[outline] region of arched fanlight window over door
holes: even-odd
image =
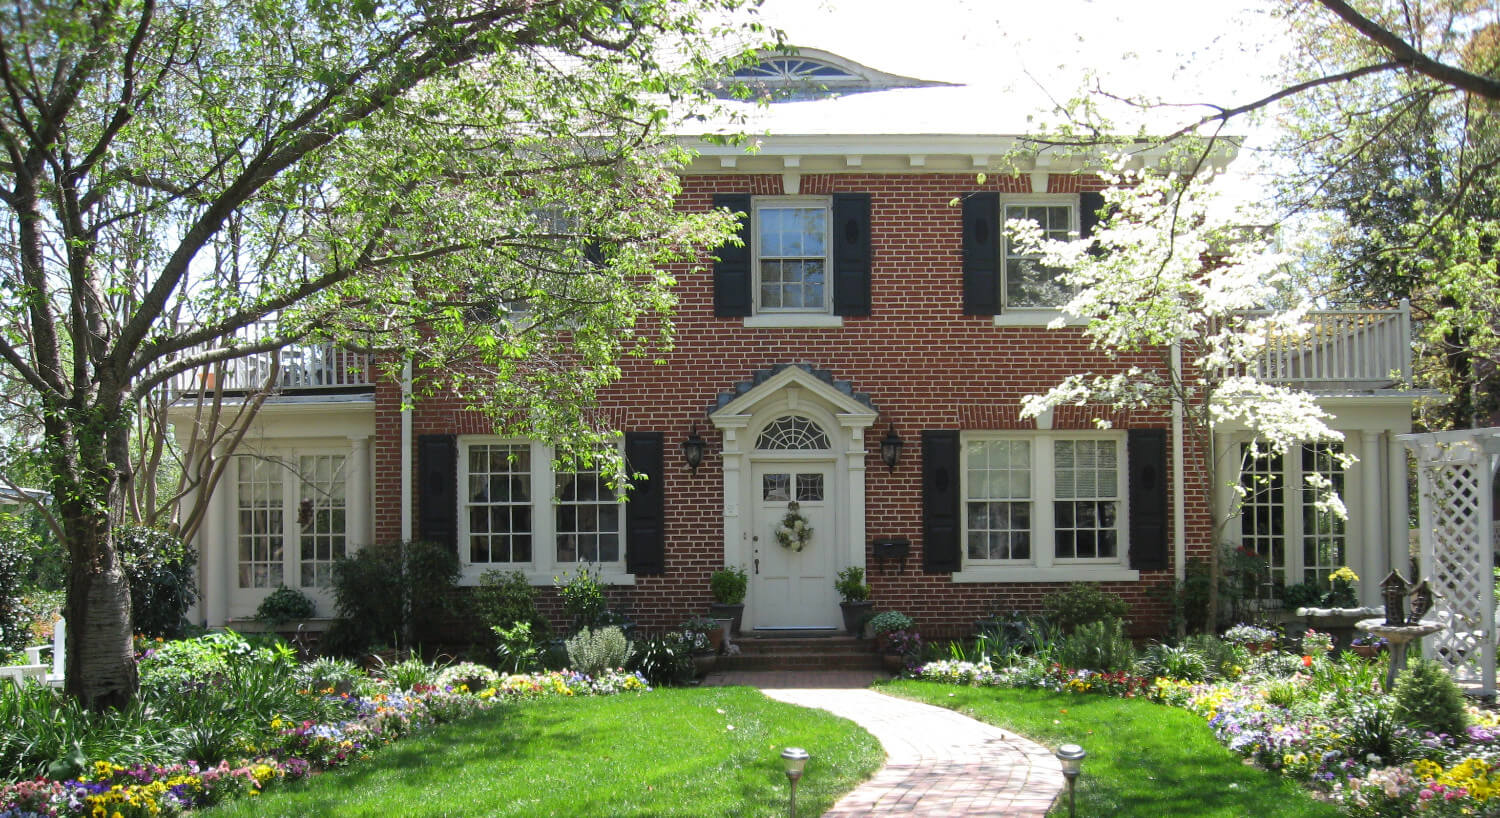
[[[777,419],[764,428],[757,439],[756,446],[758,450],[784,451],[805,450],[826,450],[831,448],[828,436],[818,424],[808,418],[796,415],[787,415]]]

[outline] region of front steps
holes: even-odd
[[[882,658],[876,654],[871,640],[858,639],[841,632],[802,632],[790,633],[782,631],[762,633],[747,632],[730,640],[741,650],[737,655],[719,655],[715,671],[764,671],[883,670]]]

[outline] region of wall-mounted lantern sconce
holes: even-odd
[[[681,447],[684,459],[692,474],[696,475],[696,469],[702,464],[706,446],[706,442],[698,433],[695,423],[687,439],[682,442]]]
[[[904,442],[895,431],[892,423],[888,429],[886,436],[880,442],[881,459],[892,473],[899,462]]]

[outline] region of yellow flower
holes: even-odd
[[[1359,581],[1359,577],[1347,566],[1343,566],[1330,573],[1329,578],[1330,581],[1343,581],[1352,583]]]

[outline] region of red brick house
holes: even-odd
[[[649,477],[623,504],[592,474],[553,474],[546,442],[495,438],[485,418],[454,400],[426,400],[403,412],[400,383],[373,380],[373,369],[326,349],[304,349],[306,367],[288,367],[285,394],[268,402],[241,448],[246,452],[220,485],[202,535],[200,622],[214,627],[246,618],[279,582],[304,589],[330,614],[326,583],[332,560],[367,543],[417,537],[455,545],[470,584],[488,569],[521,570],[539,587],[584,561],[598,566],[636,622],[662,627],[707,610],[709,573],[727,563],[751,573],[745,629],[834,628],[840,621],[833,577],[843,566],[867,566],[877,608],[906,611],[927,631],[957,631],[993,610],[1036,609],[1042,597],[1072,581],[1096,582],[1130,600],[1138,629],[1160,626],[1167,613],[1150,589],[1181,575],[1187,559],[1205,557],[1216,536],[1202,469],[1206,456],[1234,462],[1245,440],[1226,430],[1211,454],[1186,446],[1170,412],[1113,417],[1113,429],[1099,431],[1087,407],[1023,422],[1019,402],[1070,374],[1101,367],[1078,328],[1047,329],[1063,294],[1046,270],[1008,249],[1001,226],[1007,218],[1034,218],[1055,235],[1090,231],[1102,183],[1085,160],[1037,157],[1030,171],[976,178],[1020,139],[933,125],[927,113],[952,109],[963,89],[886,75],[820,51],[770,59],[745,76],[782,95],[756,151],[707,145],[685,173],[681,208],[742,211],[743,248],[723,248],[709,270],[680,269],[675,344],[664,365],[630,359],[601,407],[622,432],[630,468]],[[1267,481],[1225,536],[1268,557],[1277,582],[1296,583],[1348,563],[1364,578],[1378,578],[1406,553],[1406,464],[1396,434],[1409,431],[1409,322],[1404,311],[1320,314],[1315,338],[1268,358],[1264,374],[1317,391],[1360,463],[1337,475],[1351,518],[1336,525],[1314,514],[1299,489],[1303,470],[1330,468],[1318,450],[1256,465]],[[772,532],[795,500],[815,531],[800,553],[778,546]],[[696,433],[708,453],[696,470],[686,464],[681,444]],[[899,456],[886,463],[880,443],[900,440]],[[1372,604],[1379,589],[1365,581],[1361,593]]]

